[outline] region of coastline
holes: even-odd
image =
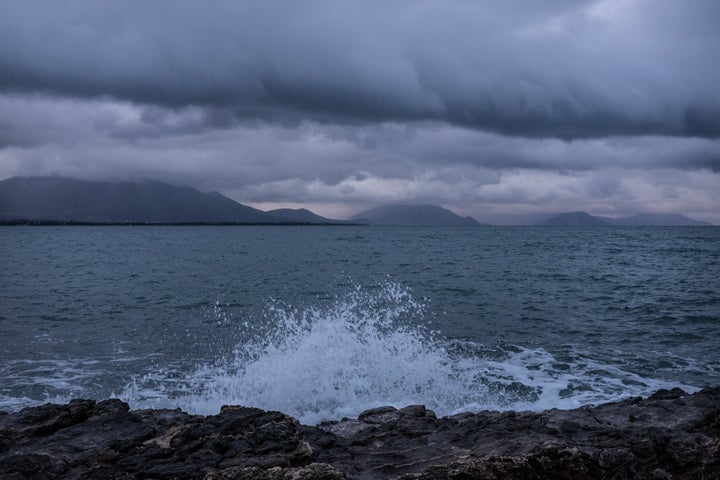
[[[426,480],[446,478],[562,478],[585,479],[643,478],[720,479],[720,387],[689,394],[678,389],[662,390],[647,398],[634,397],[611,403],[568,410],[553,409],[540,412],[486,411],[441,417],[419,405],[399,409],[383,407],[362,412],[358,418],[307,426],[282,413],[239,406],[224,406],[216,416],[191,415],[179,410],[131,410],[122,400],[74,400],[65,405],[47,404],[0,415],[0,480],[45,478],[78,479],[124,479],[141,478],[191,480],[251,479],[385,479],[396,478]]]

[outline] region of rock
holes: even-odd
[[[379,424],[387,421],[396,419],[398,416],[396,407],[386,406],[367,410],[361,413],[358,417],[358,421],[360,422],[372,424]]]
[[[74,400],[66,405],[43,405],[0,416],[0,480],[59,479],[110,479],[241,480],[379,479],[400,478],[406,480],[463,479],[629,479],[720,479],[720,387],[690,395],[678,389],[660,391],[646,399],[636,397],[618,402],[563,411],[555,409],[541,412],[502,412],[484,411],[439,418],[424,406],[382,407],[362,412],[356,420],[349,419],[312,426],[300,425],[297,420],[281,413],[240,406],[226,406],[215,416],[190,415],[179,410],[132,410],[120,400]]]
[[[304,467],[291,467],[287,468],[275,467],[267,469],[263,469],[256,467],[243,467],[228,469],[210,473],[205,476],[204,480],[342,480],[346,477],[333,466],[326,464],[314,463]]]

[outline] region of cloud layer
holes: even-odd
[[[605,215],[639,211],[682,211],[720,222],[720,65],[720,4],[714,0],[556,1],[387,1],[341,2],[328,0],[255,2],[170,0],[110,2],[72,0],[67,2],[6,0],[0,4],[0,176],[55,173],[96,178],[150,177],[219,190],[256,205],[304,204],[340,214],[385,201],[424,201],[441,203],[475,216],[577,206]]]
[[[0,87],[6,90],[35,91],[89,98],[106,95],[129,101],[177,107],[198,106],[223,109],[230,118],[286,122],[304,119],[355,122],[433,120],[514,135],[568,138],[648,134],[714,137],[720,136],[720,34],[720,7],[716,1],[546,2],[396,1],[338,2],[329,0],[261,2],[215,2],[211,5],[188,1],[65,2],[9,0],[1,4],[0,55]]]

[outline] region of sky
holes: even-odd
[[[0,0],[0,177],[54,175],[96,180],[155,179],[221,193],[257,208],[304,207],[333,218],[343,218],[381,203],[433,203],[482,221],[502,221],[524,213],[584,210],[596,215],[621,216],[643,212],[681,213],[720,225],[720,3],[716,0],[291,0],[283,1],[103,0]]]

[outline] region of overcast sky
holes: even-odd
[[[612,216],[646,212],[679,212],[720,225],[720,2],[716,0],[382,0],[202,1],[2,0],[0,4],[0,179],[17,175],[59,175],[91,179],[151,178],[221,192],[241,202],[265,209],[281,206],[306,207],[327,216],[344,217],[380,203],[437,203],[484,221],[503,214],[577,210]]]

